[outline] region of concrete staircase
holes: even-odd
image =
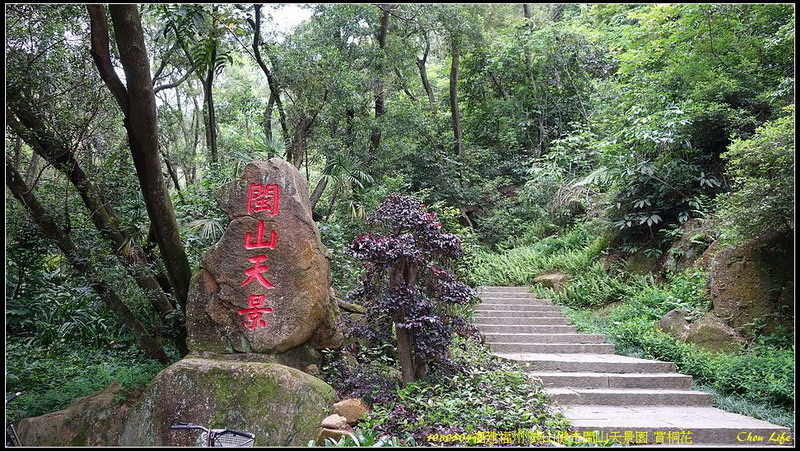
[[[561,407],[577,434],[590,442],[605,440],[628,444],[679,446],[705,445],[746,446],[792,445],[790,430],[767,422],[714,408],[712,395],[692,390],[692,376],[677,374],[674,363],[649,360],[615,355],[613,344],[605,343],[605,336],[597,334],[579,334],[552,301],[538,298],[525,287],[480,287],[479,293],[483,301],[477,308],[475,322],[495,355],[527,365],[531,374],[543,381],[546,393]]]

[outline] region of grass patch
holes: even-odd
[[[7,421],[16,422],[23,418],[37,416],[65,408],[77,398],[97,393],[113,382],[120,382],[124,389],[122,395],[117,401],[123,402],[126,396],[139,388],[145,387],[164,366],[143,356],[139,350],[118,349],[108,350],[86,349],[55,345],[47,347],[34,347],[27,344],[12,341],[7,343],[6,354],[6,396],[19,391],[24,393],[6,407]]]

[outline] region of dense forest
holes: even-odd
[[[681,307],[700,317],[710,309],[709,276],[705,268],[669,266],[685,252],[672,246],[683,236],[702,247],[724,249],[766,238],[793,261],[794,213],[794,5],[783,4],[302,4],[309,18],[287,32],[278,26],[282,5],[222,4],[63,5],[6,4],[6,393],[29,392],[16,402],[10,417],[35,416],[58,409],[117,380],[133,391],[187,352],[184,316],[190,280],[201,256],[219,239],[229,219],[216,205],[214,190],[239,176],[247,162],[278,157],[290,162],[307,178],[314,219],[330,252],[333,289],[344,301],[359,284],[363,266],[346,250],[356,237],[369,231],[368,217],[391,194],[408,195],[436,214],[445,230],[460,235],[466,253],[456,272],[471,285],[528,285],[541,273],[555,269],[573,276],[565,291],[543,289],[542,293],[571,308],[577,322],[617,337],[629,350],[672,361],[720,395],[719,405],[785,425],[794,424],[793,308],[783,313],[789,326],[745,326],[740,349],[710,357],[687,344],[652,332],[652,324],[670,310]],[[400,432],[397,412],[381,411],[379,390],[395,390],[375,381],[368,365],[361,365],[363,385],[355,376],[334,386],[361,390],[375,405],[374,430]],[[395,363],[392,346],[378,346],[367,354],[377,361]],[[611,306],[611,313],[596,318],[592,309]],[[515,384],[507,373],[492,382]]]

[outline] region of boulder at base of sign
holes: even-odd
[[[171,430],[169,426],[177,422],[191,422],[211,428],[226,428],[255,434],[255,446],[303,446],[318,437],[320,424],[338,398],[334,390],[328,384],[299,370],[278,364],[185,358],[159,373],[140,400],[131,410],[123,425],[119,446],[195,446],[200,432],[188,430]]]
[[[330,274],[328,254],[321,242],[319,231],[312,218],[307,185],[303,176],[288,162],[275,158],[265,161],[256,161],[247,165],[241,178],[222,187],[217,194],[219,205],[232,219],[220,240],[202,258],[200,271],[194,276],[187,304],[188,346],[192,351],[226,353],[282,353],[307,343],[317,348],[328,346],[336,334],[322,329],[332,329],[338,308],[329,296]]]

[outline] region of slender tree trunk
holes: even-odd
[[[280,89],[276,80],[273,74],[269,69],[264,60],[260,52],[260,44],[261,4],[253,4],[254,19],[249,22],[254,31],[254,36],[252,45],[255,58],[257,63],[264,73],[266,77],[270,91],[270,101],[274,101],[275,105],[278,110],[280,123],[284,141],[288,145],[289,136],[286,116],[280,95]],[[268,110],[271,112],[271,108]]]
[[[523,13],[525,18],[530,19],[532,16],[531,8],[529,4],[523,4]]]
[[[162,157],[168,171],[168,173],[174,185],[179,198],[183,201],[183,197],[181,193],[181,188],[179,182],[179,178],[177,173],[170,162],[168,155],[164,152],[162,152]]]
[[[202,110],[195,96],[192,96],[192,101],[195,108],[192,115],[192,134],[193,138],[192,145],[190,149],[191,153],[191,162],[192,166],[189,172],[191,176],[192,184],[194,184],[196,180],[197,160],[197,151],[200,141],[200,134]]]
[[[114,4],[109,6],[122,65],[126,76],[127,86],[115,83],[116,75],[107,73],[110,63],[108,47],[102,48],[97,47],[98,42],[108,44],[108,27],[101,5],[88,5],[91,15],[92,53],[106,58],[95,57],[95,61],[104,80],[115,95],[125,115],[124,123],[127,133],[134,163],[148,214],[155,231],[162,258],[179,303],[184,311],[188,293],[191,271],[179,231],[171,200],[162,175],[158,147],[155,99],[138,8],[136,5],[124,5]]]
[[[273,139],[272,132],[272,112],[275,104],[274,97],[271,93],[270,95],[264,113],[263,125],[263,129],[265,136],[266,142],[271,143]]]
[[[63,173],[76,189],[90,214],[90,218],[101,235],[112,244],[122,264],[128,268],[131,275],[146,293],[156,311],[164,318],[174,309],[169,300],[156,281],[143,270],[150,263],[141,248],[119,229],[120,221],[119,216],[102,194],[91,182],[80,166],[73,153],[59,137],[55,136],[39,117],[32,111],[24,109],[18,104],[10,108],[7,122],[15,134],[23,138],[34,151],[36,156],[40,155],[54,167]]]
[[[306,149],[307,138],[313,123],[313,118],[304,115],[295,127],[294,135],[290,152],[287,152],[287,157],[297,169],[300,169],[304,160]]]
[[[459,43],[455,42],[452,45],[452,53],[449,90],[450,96],[450,106],[452,122],[452,126],[454,137],[454,153],[460,158],[463,152],[462,145],[462,137],[460,117],[458,101],[458,81],[459,67],[460,47]]]
[[[25,176],[25,182],[28,186],[32,186],[36,180],[39,172],[39,163],[41,159],[40,155],[38,153],[34,153],[32,157]]]
[[[431,110],[434,115],[437,113],[435,94],[427,74],[426,64],[430,48],[430,44],[426,36],[426,45],[422,58],[417,58],[416,63],[418,67],[422,83],[427,95]]]
[[[312,211],[313,211],[325,190],[327,186],[328,182],[328,177],[322,177],[319,181],[315,189],[310,197],[310,204]]]
[[[7,159],[6,164],[6,182],[13,195],[21,202],[45,235],[57,245],[77,273],[84,275],[90,279],[91,286],[108,307],[112,310],[128,329],[148,356],[162,363],[168,363],[170,359],[156,339],[151,335],[117,294],[99,275],[96,269],[92,265],[88,256],[84,255],[67,234],[57,224],[52,217],[38,201],[24,182],[22,177]]]
[[[405,323],[406,319],[406,313],[404,308],[400,307],[392,313],[397,343],[398,356],[401,364],[402,381],[404,386],[416,380],[423,379],[427,376],[427,362],[416,351],[415,341],[409,333],[397,325]],[[416,284],[417,270],[416,265],[404,261],[399,263],[390,270],[390,287],[394,289],[404,286],[412,286]]]
[[[210,65],[206,73],[206,77],[203,81],[204,101],[207,114],[206,133],[206,140],[212,165],[216,165],[218,161],[217,140],[216,122],[215,109],[213,95],[214,67],[214,61],[216,60],[217,48],[215,43],[212,49]]]
[[[378,151],[382,137],[381,129],[377,122],[386,113],[385,98],[385,89],[383,80],[385,68],[385,50],[388,31],[390,13],[394,6],[392,5],[378,5],[381,9],[382,13],[380,19],[377,36],[377,40],[379,45],[379,55],[377,59],[376,70],[374,107],[376,123],[373,127],[370,138],[370,157],[368,161],[373,162],[376,160]]]

